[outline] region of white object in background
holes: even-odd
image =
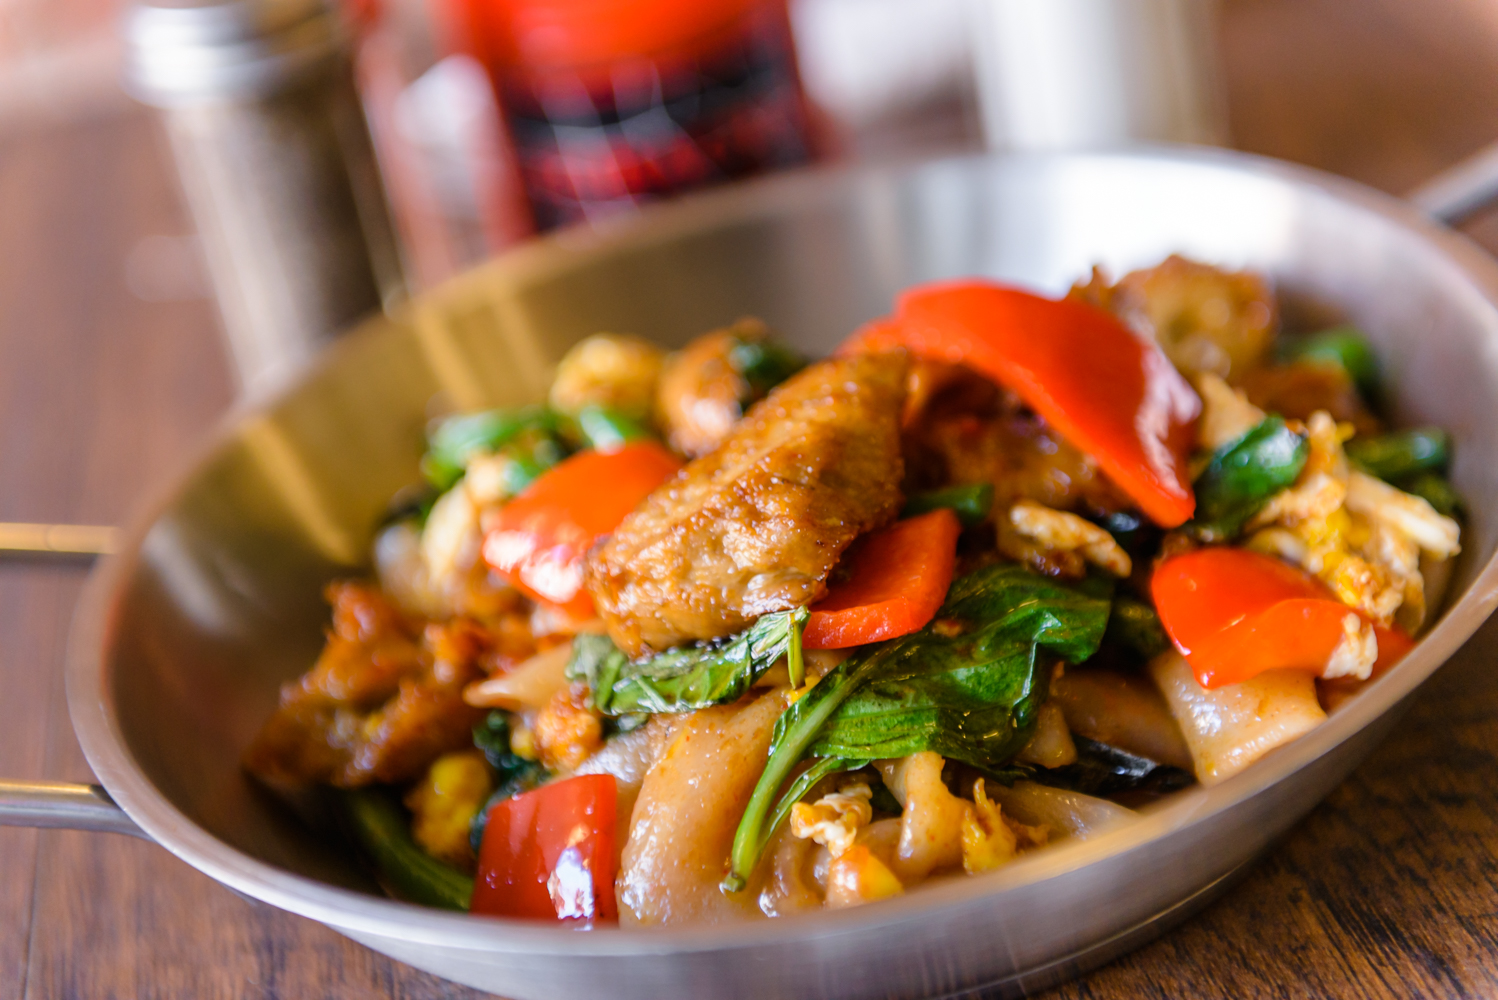
[[[1217,66],[1217,0],[971,0],[980,100],[988,146],[997,149],[1058,149],[1107,147],[1139,141],[1169,141],[1224,145],[1228,131]]]
[[[855,128],[887,116],[914,108],[946,95],[971,91],[971,71],[966,0],[795,0],[791,7],[801,78],[809,96],[837,119]]]

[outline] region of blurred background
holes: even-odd
[[[559,223],[599,222],[675,192],[814,162],[887,160],[982,148],[1066,148],[1158,139],[1219,144],[1313,165],[1399,194],[1498,137],[1498,6],[1447,0],[1413,4],[1384,0],[942,0],[746,0],[345,0],[329,13],[320,0],[140,0],[0,0],[0,252],[10,293],[0,297],[6,371],[40,372],[17,351],[57,349],[58,339],[96,328],[74,311],[108,298],[115,328],[182,329],[197,389],[223,406],[236,390],[272,389],[330,334],[366,310],[428,286]],[[88,350],[110,349],[93,333]],[[27,329],[31,349],[10,332]]]
[[[806,164],[885,161],[980,149],[1108,146],[1140,139],[1217,143],[1326,170],[1401,195],[1498,141],[1498,4],[1461,0],[1010,0],[651,0],[345,0],[334,10],[312,0],[157,0],[133,9],[113,0],[0,0],[0,522],[119,525],[151,485],[182,465],[239,395],[269,392],[343,326],[558,224],[607,225],[654,199]],[[342,983],[349,995],[456,996],[319,928],[244,905],[152,846],[0,829],[0,853],[17,877],[0,880],[0,996],[300,996],[297,983]],[[58,666],[84,563],[0,561],[0,775],[89,780],[67,721]],[[173,937],[135,931],[198,925],[214,954],[180,951]],[[1467,232],[1498,250],[1498,224],[1479,215]],[[283,987],[234,978],[240,969],[277,969]],[[100,917],[128,912],[128,927]]]

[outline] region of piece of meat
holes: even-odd
[[[1307,420],[1317,411],[1328,411],[1337,422],[1351,422],[1359,435],[1369,435],[1381,433],[1381,422],[1370,412],[1344,368],[1335,364],[1301,361],[1260,367],[1246,373],[1241,382],[1248,400],[1259,408],[1288,418]]]
[[[1273,291],[1263,276],[1251,271],[1228,271],[1173,255],[1155,267],[1126,274],[1115,286],[1108,286],[1100,269],[1095,269],[1088,283],[1075,286],[1069,295],[1113,312],[1132,327],[1149,329],[1172,362],[1190,376],[1210,371],[1233,384],[1267,358],[1279,325],[1277,305]]]
[[[911,493],[958,484],[991,482],[995,490],[994,510],[1002,512],[1018,500],[1030,500],[1052,509],[1097,515],[1130,509],[1132,505],[1091,458],[1064,440],[1040,417],[1024,407],[1019,398],[965,367],[919,360],[913,364],[909,398],[905,410],[904,449],[907,471],[906,488]]]
[[[759,616],[811,603],[825,593],[827,576],[846,547],[859,535],[893,520],[901,505],[902,462],[899,423],[905,388],[906,356],[896,352],[831,359],[803,369],[754,407],[719,449],[696,461],[649,496],[590,557],[586,584],[615,644],[631,655],[740,632]]]
[[[283,686],[278,707],[247,752],[243,761],[250,771],[274,786],[325,783],[354,788],[375,782],[396,783],[418,778],[438,755],[470,745],[472,727],[484,712],[463,703],[462,688],[485,673],[481,663],[493,658],[492,639],[482,627],[468,618],[426,627],[419,635],[377,589],[356,583],[331,584],[327,594],[334,606],[333,627],[316,665],[300,679]]]

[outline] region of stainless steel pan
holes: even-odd
[[[68,656],[68,696],[77,735],[107,795],[85,786],[0,785],[0,821],[140,832],[231,888],[321,922],[400,960],[460,982],[518,998],[935,997],[986,985],[1010,992],[1041,986],[1111,958],[1199,906],[1342,780],[1393,724],[1409,694],[1469,637],[1498,601],[1498,316],[1498,268],[1476,248],[1400,203],[1328,177],[1228,153],[1153,151],[1128,154],[953,159],[890,169],[803,173],[682,202],[598,233],[565,233],[497,260],[416,302],[400,320],[374,320],[339,344],[283,398],[233,417],[199,461],[131,531],[122,552],[99,567],[78,610]],[[273,705],[278,683],[301,672],[317,653],[326,612],[318,591],[327,579],[360,570],[373,528],[392,492],[414,480],[422,428],[433,402],[460,407],[515,404],[540,397],[556,357],[577,338],[601,329],[628,330],[673,344],[744,314],[757,314],[812,352],[828,350],[856,324],[887,309],[895,289],[926,278],[981,273],[1058,291],[1098,261],[1118,273],[1176,252],[1271,273],[1295,315],[1355,320],[1378,344],[1402,420],[1446,426],[1457,440],[1454,479],[1472,505],[1452,602],[1412,655],[1309,735],[1218,787],[1190,789],[1151,809],[1139,822],[1101,838],[1045,851],[985,877],[952,881],[867,909],[753,924],[660,932],[575,932],[421,909],[383,898],[338,843],[245,780],[237,758]]]

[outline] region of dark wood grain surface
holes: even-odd
[[[1387,743],[1224,899],[1156,943],[1048,995],[1060,998],[1209,997],[1498,997],[1498,624],[1492,624],[1432,682]],[[151,484],[171,472],[230,401],[231,387],[210,302],[145,301],[126,264],[151,259],[149,237],[181,237],[191,231],[150,117],[126,110],[79,124],[0,132],[0,520],[118,523]],[[0,1000],[95,1000],[101,998],[477,997],[367,951],[317,925],[241,899],[149,844],[110,836],[0,829]],[[1240,147],[1319,166],[1398,192],[1498,137],[1498,6],[1463,0],[1228,0],[1224,34],[1233,126]],[[81,563],[0,561],[0,775],[81,780],[90,777],[68,723],[59,670],[69,617],[85,573]],[[1498,225],[1489,222],[1473,231],[1498,250]],[[167,289],[192,286],[178,275]]]

